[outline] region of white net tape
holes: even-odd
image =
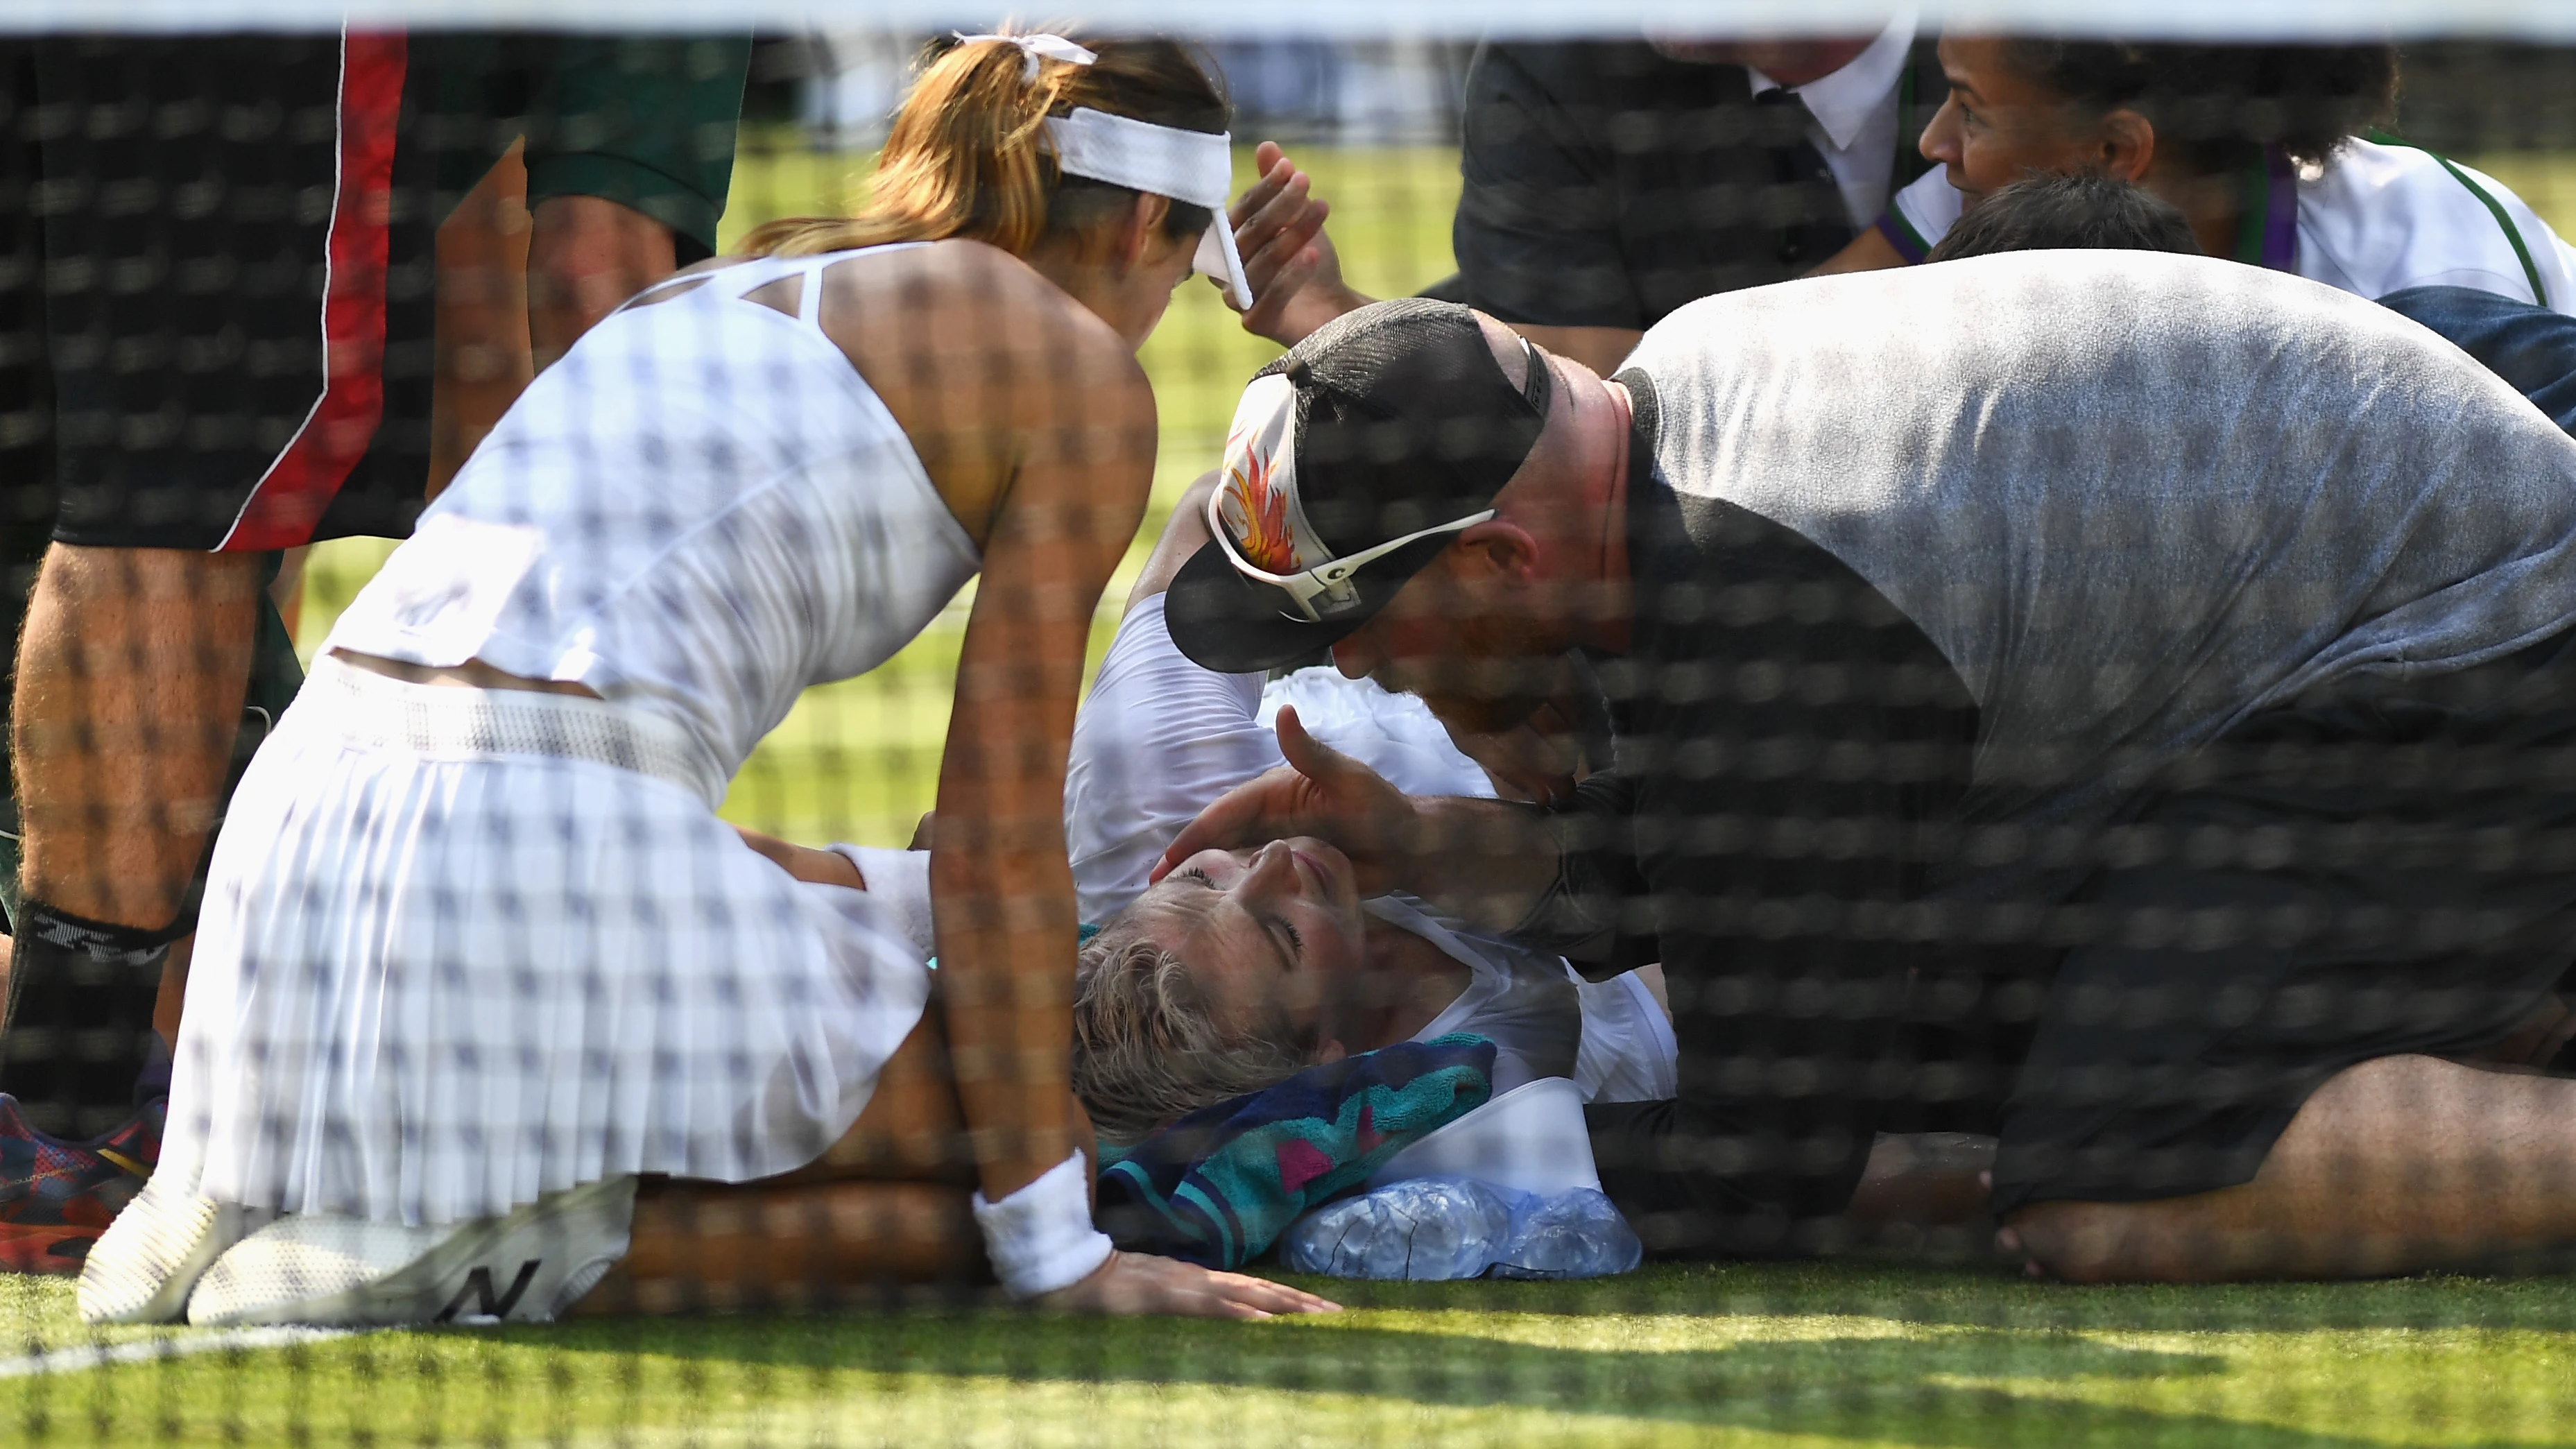
[[[927,32],[987,25],[1008,7],[978,8],[948,0],[741,0],[716,7],[699,0],[263,0],[15,0],[0,8],[0,31],[312,29],[341,25],[496,26],[644,31],[883,27]],[[1151,29],[1207,36],[1303,35],[1340,37],[1609,34],[1642,29],[1687,33],[1849,33],[1879,28],[1894,10],[1882,0],[1626,0],[1575,6],[1556,0],[1494,0],[1469,8],[1448,0],[1314,0],[1290,7],[1212,7],[1183,0],[1102,0],[1074,8],[1083,22],[1096,30]],[[2264,39],[2495,35],[2525,38],[2576,38],[2576,6],[2559,0],[2059,0],[1933,0],[1922,7],[1926,23],[2072,34]]]

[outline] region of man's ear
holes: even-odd
[[[2103,118],[2097,154],[2099,163],[2105,174],[2120,180],[2133,183],[2141,182],[2152,164],[2156,148],[2156,135],[2152,123],[2139,112],[2124,108],[2113,111]]]
[[[1452,551],[1458,555],[1455,565],[1468,575],[1480,575],[1524,583],[1538,572],[1541,552],[1536,538],[1523,527],[1507,518],[1494,518],[1464,529]]]

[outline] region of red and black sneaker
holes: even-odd
[[[142,1187],[157,1160],[167,1099],[155,1099],[127,1124],[88,1143],[65,1143],[30,1126],[14,1097],[0,1093],[0,1271],[76,1275],[100,1234]]]

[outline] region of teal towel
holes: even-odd
[[[1102,1144],[1096,1216],[1118,1246],[1231,1270],[1261,1256],[1298,1217],[1353,1189],[1413,1142],[1489,1100],[1495,1047],[1479,1035],[1451,1034],[1426,1042],[1407,1042],[1308,1069],[1273,1087],[1195,1112],[1127,1149]]]

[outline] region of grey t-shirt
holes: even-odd
[[[2576,442],[2475,361],[2403,317],[2315,283],[2230,262],[2132,251],[2027,253],[1801,282],[1713,297],[1682,308],[1647,334],[1628,365],[1651,381],[1659,429],[1654,464],[1693,530],[1719,499],[1783,526],[1836,556],[1924,632],[1974,698],[1979,726],[1964,813],[1971,822],[2088,827],[2106,818],[2138,773],[2212,740],[2255,711],[2352,672],[2438,673],[2487,661],[2576,621]]]

